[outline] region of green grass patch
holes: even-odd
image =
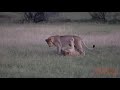
[[[96,48],[96,49],[92,51],[86,50],[86,56],[84,57],[81,56],[77,57],[67,57],[61,56],[56,54],[55,49],[51,48],[51,50],[49,47],[45,46],[31,45],[33,46],[21,47],[0,47],[1,52],[0,53],[0,58],[1,56],[0,63],[0,77],[3,78],[7,78],[11,77],[18,78],[23,77],[21,78],[32,77],[36,77],[34,78],[40,77],[45,78],[49,77],[56,78],[77,78],[102,77],[112,77],[112,75],[96,75],[94,71],[95,68],[99,68],[103,67],[119,69],[120,67],[120,48],[118,47],[106,47]],[[116,77],[120,77],[120,76],[118,73]]]

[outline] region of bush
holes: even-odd
[[[47,19],[44,12],[25,12],[24,14],[24,18],[23,22],[28,22],[31,23],[29,22],[37,23],[42,21],[46,21]]]

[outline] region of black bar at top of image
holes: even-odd
[[[81,0],[83,1],[79,0],[81,1],[71,0],[45,0],[39,1],[41,0],[37,1],[29,0],[30,1],[26,0],[22,1],[24,0],[4,1],[5,0],[1,1],[0,8],[1,13],[2,11],[9,12],[17,12],[36,11],[34,12],[38,11],[51,12],[55,11],[53,12],[96,12],[100,11],[104,12],[102,11],[107,12],[115,12],[113,11],[117,12],[120,11],[120,8],[117,6],[120,6],[120,5],[116,5],[119,3],[115,2],[117,3],[115,4],[113,1],[111,5],[109,0],[109,3],[104,3],[106,2],[100,1],[100,2],[96,0],[97,1],[92,2],[92,1]]]

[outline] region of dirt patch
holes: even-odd
[[[94,69],[94,73],[97,75],[111,75],[112,77],[116,77],[118,74],[118,69],[114,68],[102,67],[100,68],[96,68]]]

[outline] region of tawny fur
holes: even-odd
[[[63,53],[61,52],[63,47],[70,46],[70,41],[73,37],[74,39],[74,44],[75,50],[77,50],[80,54],[84,54],[85,56],[85,52],[83,48],[83,45],[89,49],[91,48],[88,48],[86,44],[85,44],[81,38],[82,37],[71,35],[67,35],[61,36],[57,35],[55,36],[51,36],[47,39],[44,40],[47,42],[47,43],[49,47],[55,46],[57,49],[57,53],[59,54]],[[93,48],[94,48],[94,47],[93,46]]]
[[[74,43],[74,39],[73,37],[70,41],[70,45],[71,47],[67,49],[63,50],[62,49],[62,54],[65,56],[79,56],[81,54],[77,51],[76,51],[74,46],[75,44]]]

